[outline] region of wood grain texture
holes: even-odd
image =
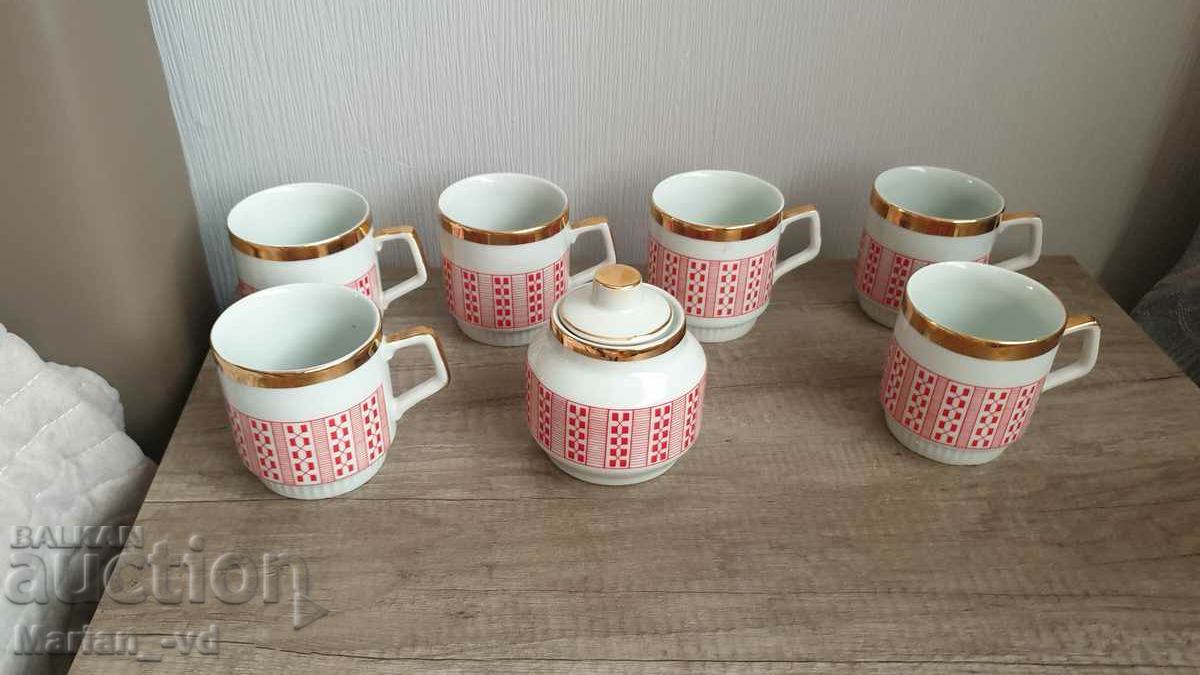
[[[1200,4],[1184,0],[942,1],[883,3],[866,0],[655,2],[617,1],[333,0],[150,0],[150,8],[183,144],[215,288],[224,304],[231,299],[234,272],[223,225],[228,208],[253,191],[286,181],[319,180],[351,185],[369,197],[381,224],[416,223],[431,257],[437,262],[435,206],[440,189],[461,177],[488,171],[522,171],[551,179],[568,191],[575,216],[606,215],[611,219],[620,259],[644,262],[649,193],[656,182],[673,173],[696,168],[730,168],[757,174],[777,184],[791,203],[815,202],[822,212],[825,254],[836,259],[853,256],[873,176],[888,166],[917,163],[948,165],[985,177],[1001,190],[1014,210],[1038,209],[1046,219],[1046,250],[1075,255],[1092,274],[1098,273],[1132,218],[1171,115],[1190,112],[1179,105],[1200,40]],[[1179,206],[1193,185],[1185,181],[1156,201]],[[599,249],[589,241],[579,259],[599,257]],[[1142,226],[1138,235],[1158,241],[1158,228]],[[800,247],[799,232],[784,247]]]
[[[164,539],[179,553],[193,533],[204,535],[209,562],[222,552],[300,554],[310,566],[311,597],[332,613],[300,631],[292,630],[292,603],[119,604],[106,597],[91,625],[149,636],[221,626],[220,656],[167,657],[154,672],[351,671],[369,673],[746,672],[869,673],[1195,671],[1200,657],[1200,393],[1072,260],[1051,257],[1032,271],[1074,310],[1093,312],[1105,325],[1100,361],[1090,377],[1044,395],[1026,437],[993,464],[970,468],[941,466],[904,450],[886,431],[876,397],[888,331],[866,320],[852,299],[850,263],[818,261],[778,284],[771,305],[747,339],[707,347],[709,382],[703,429],[693,450],[664,476],[638,487],[606,488],[575,481],[554,468],[530,439],[522,417],[522,349],[497,349],[469,342],[452,326],[437,288],[426,288],[397,304],[386,320],[388,330],[425,322],[441,333],[454,379],[447,389],[415,408],[402,421],[385,467],[368,485],[342,498],[315,503],[286,500],[267,492],[236,458],[212,364],[203,370],[141,513],[147,544]],[[77,659],[75,673],[139,672],[144,667],[127,658],[92,656]],[[398,385],[424,377],[421,356],[401,354],[392,365]]]

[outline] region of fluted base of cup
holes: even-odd
[[[861,293],[856,291],[858,303],[865,314],[871,319],[877,323],[889,328],[893,327],[898,315],[898,310],[878,303]]]
[[[562,460],[553,455],[547,453],[547,457],[561,470],[572,477],[588,483],[607,486],[613,486],[632,485],[648,481],[661,475],[671,468],[678,460],[678,458],[645,469],[625,470],[607,470],[584,466]]]
[[[919,455],[940,463],[952,465],[977,465],[989,462],[1000,456],[1008,446],[986,450],[966,450],[938,443],[922,438],[885,413],[885,421],[889,430],[896,439],[908,449]]]
[[[747,321],[729,326],[711,327],[704,327],[698,326],[689,319],[688,324],[688,331],[702,343],[715,343],[731,341],[739,338],[749,333],[756,323],[757,317]]]
[[[545,329],[545,322],[529,328],[516,330],[499,330],[483,328],[467,324],[456,320],[463,333],[473,340],[487,345],[501,347],[514,347],[527,345],[539,331]]]
[[[351,476],[328,483],[319,485],[286,485],[260,479],[264,486],[273,492],[285,497],[304,500],[313,500],[331,498],[353,491],[368,482],[382,468],[388,453],[384,453],[372,464],[365,469]]]

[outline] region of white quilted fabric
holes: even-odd
[[[85,549],[95,554],[98,549],[13,547],[17,526],[73,526],[126,525],[133,521],[156,467],[124,432],[123,410],[117,392],[102,378],[89,370],[44,362],[25,341],[0,326],[0,530],[0,555],[4,556],[5,589],[0,599],[0,674],[50,672],[64,667],[70,659],[14,654],[16,629],[37,624],[49,630],[77,630],[90,616],[95,604],[64,602],[58,598],[68,593],[48,592],[49,602],[28,601],[31,586],[12,587],[15,554],[36,555],[46,563],[45,582],[61,589],[81,587],[82,565],[78,564]]]

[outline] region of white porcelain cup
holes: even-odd
[[[701,170],[674,175],[657,184],[652,194],[652,213],[656,224],[649,227],[648,274],[649,282],[669,292],[683,305],[689,330],[702,342],[724,342],[748,334],[768,303],[773,284],[782,276],[816,257],[821,245],[819,213],[811,204],[784,209],[785,200],[778,188],[757,177],[733,171]],[[779,240],[786,228],[794,222],[808,223],[809,246],[777,263]]]
[[[1009,270],[1020,270],[1036,263],[1042,252],[1042,219],[1032,212],[1005,213],[1005,202],[1000,193],[985,181],[962,172],[931,166],[904,166],[887,170],[877,176],[870,194],[870,211],[860,239],[855,278],[858,301],[864,312],[875,321],[890,328],[895,321],[906,281],[913,272],[933,262],[952,261],[989,262],[993,246],[999,233],[1017,225],[1029,226],[1028,248],[1024,253],[993,264]]]
[[[270,188],[246,197],[229,212],[227,225],[239,279],[237,293],[240,298],[261,289],[289,283],[322,282],[342,285],[358,291],[373,301],[382,310],[395,300],[425,283],[427,273],[415,231],[410,225],[374,230],[368,201],[361,194],[346,187],[321,183],[297,183]],[[378,257],[384,243],[393,240],[405,242],[413,259],[417,273],[402,282],[386,289],[382,287]]]
[[[889,430],[907,448],[925,457],[947,464],[981,464],[995,459],[1025,432],[1042,392],[1087,375],[1096,363],[1101,329],[1094,316],[1068,315],[1061,301],[1043,285],[1023,275],[999,267],[973,262],[945,262],[928,265],[911,275],[902,299],[900,316],[895,323],[882,378],[880,398]],[[1051,370],[1061,337],[1082,333],[1085,340],[1081,357],[1073,363]]]
[[[515,346],[527,344],[548,319],[550,310],[568,289],[591,280],[601,266],[615,262],[615,253],[607,220],[595,217],[568,224],[568,201],[564,190],[544,179],[517,173],[495,173],[472,176],[454,183],[443,191],[438,202],[442,227],[440,234],[444,283],[448,308],[465,334],[473,340],[495,346]],[[570,276],[569,270],[570,249],[581,235],[593,232],[601,237],[605,251],[603,262]]]
[[[273,492],[292,498],[319,499],[346,493],[365,483],[381,468],[402,417],[409,408],[447,385],[449,378],[435,333],[426,326],[384,336],[380,311],[366,297],[350,289],[328,283],[286,284],[261,291],[235,302],[220,315],[212,328],[211,341],[237,451],[245,467]],[[388,362],[399,349],[419,345],[426,349],[436,374],[398,396],[393,394]]]

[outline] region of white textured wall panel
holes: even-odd
[[[317,180],[347,184],[369,196],[380,224],[409,220],[420,226],[428,255],[436,260],[435,201],[442,186],[471,173],[509,169],[547,177],[567,189],[575,216],[609,215],[621,258],[637,262],[643,259],[649,191],[660,178],[681,170],[709,167],[745,170],[777,183],[792,203],[815,202],[822,209],[827,256],[853,256],[870,181],[881,168],[904,163],[938,163],[985,176],[1005,193],[1012,209],[1043,212],[1049,252],[1070,252],[1097,273],[1122,235],[1179,98],[1195,50],[1200,3],[1187,0],[1144,2],[1079,0],[1013,1],[606,2],[151,0],[150,7],[184,147],[215,288],[226,302],[233,286],[231,259],[223,228],[225,211],[251,191],[284,181]]]

